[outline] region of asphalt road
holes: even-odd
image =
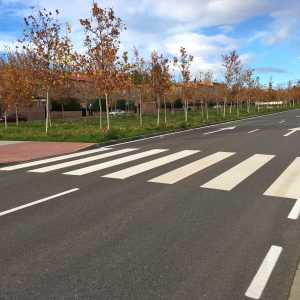
[[[13,170],[0,170],[0,299],[231,299],[287,299],[300,253],[300,229],[296,202],[300,194],[300,130],[286,136],[290,129],[300,127],[300,111],[296,110],[259,118],[188,131],[114,146],[95,153],[83,153],[79,156],[28,166]],[[230,130],[216,131],[228,127],[236,127]],[[293,210],[294,219],[288,218]],[[90,158],[97,155],[97,161]],[[21,207],[29,203],[33,205]]]

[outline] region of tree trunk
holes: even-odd
[[[165,94],[163,98],[164,104],[164,115],[165,121],[164,119],[165,122],[165,126],[167,123],[167,112],[166,101]]]
[[[65,118],[64,113],[64,104],[62,102],[62,114],[63,120]]]
[[[15,106],[16,120],[16,124],[18,127],[19,123],[18,112],[18,108],[19,107]]]
[[[102,107],[101,98],[100,96],[98,100],[99,102],[99,127],[101,131],[102,128]],[[87,112],[86,113],[87,115]]]
[[[208,122],[209,118],[208,106],[208,102],[206,100],[206,119]]]
[[[237,118],[239,118],[239,102],[238,93],[237,95],[237,99],[236,108]]]
[[[107,130],[110,130],[110,122],[109,115],[108,100],[108,93],[105,93],[106,107],[106,111],[107,125]]]
[[[157,126],[161,125],[160,124],[160,98],[158,95],[157,102]]]
[[[184,101],[185,109],[184,113],[185,111],[185,121],[187,124],[188,118],[188,102],[186,101]]]
[[[225,119],[226,114],[226,110],[227,96],[227,90],[226,88],[225,94],[223,106],[223,116]]]
[[[47,89],[46,98],[46,127],[45,132],[46,130],[46,135],[48,135],[49,125],[49,92]]]
[[[141,127],[143,125],[142,114],[142,91],[140,91],[139,107],[139,115],[140,123]]]
[[[7,131],[7,114],[6,109],[4,113],[5,124],[5,128]]]

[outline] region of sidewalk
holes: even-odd
[[[73,152],[86,148],[94,144],[92,143],[83,143],[61,142],[34,142],[5,141],[0,141],[0,164],[17,162],[57,155]]]

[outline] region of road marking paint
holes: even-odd
[[[300,157],[297,157],[288,167],[277,179],[267,190],[263,195],[287,198],[298,199],[300,194]]]
[[[127,168],[123,170],[119,171],[103,176],[102,177],[121,179],[125,179],[132,176],[136,175],[163,165],[167,164],[180,159],[200,152],[201,151],[195,150],[185,150],[178,152],[161,158],[144,163],[131,167]]]
[[[30,203],[24,205],[11,209],[1,212],[0,211],[0,216],[2,216],[19,210],[35,205],[52,199],[68,194],[79,190],[79,188],[75,188],[64,192],[47,197]]]
[[[173,184],[206,168],[233,155],[236,153],[230,152],[218,152],[213,154],[181,167],[157,177],[152,179],[147,182],[150,182],[168,184]]]
[[[272,245],[261,265],[255,276],[252,281],[248,289],[245,294],[245,296],[255,299],[260,299],[260,298],[267,283],[276,264],[282,251],[282,247]]]
[[[300,197],[296,202],[293,208],[288,216],[289,219],[294,219],[294,220],[298,219],[298,218],[300,214]]]
[[[285,122],[287,121],[283,120],[278,123],[280,124]]]
[[[291,132],[289,132],[283,136],[285,136],[285,137],[290,135],[298,131],[300,131],[300,127],[297,128],[289,129],[287,129]]]
[[[300,118],[300,115],[295,116],[298,118]]]
[[[237,127],[229,127],[227,128],[222,128],[214,131],[203,133],[203,135],[207,135],[223,131],[228,130],[232,130],[236,128]]]
[[[261,129],[257,129],[253,130],[248,132],[249,133],[253,133],[260,130]]]
[[[194,128],[181,130],[175,132],[165,133],[153,136],[143,138],[130,141],[117,143],[113,144],[113,146],[125,145],[126,144],[135,143],[143,141],[148,140],[159,138],[163,138],[169,136],[195,131],[200,130],[204,130],[208,128],[211,128],[216,127],[222,125],[236,123],[240,122],[249,121],[262,118],[274,116],[274,115],[286,113],[286,111],[282,112],[278,112],[259,116],[253,117],[244,118],[239,120],[220,122],[222,123],[213,124],[205,126],[201,126]]]
[[[69,154],[46,159],[38,160],[26,163],[23,163],[11,166],[1,168],[0,170],[10,171],[25,168],[35,166],[43,164],[50,163],[67,159],[71,158],[78,157],[85,155],[87,155],[100,152],[111,150],[113,148],[109,148],[103,147],[102,148],[73,153],[74,154]]]
[[[138,148],[125,148],[125,149],[113,151],[113,152],[106,153],[98,155],[85,158],[76,160],[53,165],[40,168],[36,169],[30,170],[27,172],[42,173],[43,173],[68,167],[69,167],[85,163],[110,157],[138,150]]]
[[[154,149],[152,150],[151,150],[140,153],[125,157],[106,162],[83,168],[68,172],[62,174],[69,175],[75,175],[79,176],[94,172],[125,163],[149,156],[167,151],[169,149]]]
[[[222,174],[201,186],[201,187],[206,188],[224,190],[230,191],[231,190],[240,183],[260,168],[272,159],[274,155],[255,154]]]

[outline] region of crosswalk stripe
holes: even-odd
[[[201,151],[195,150],[184,150],[179,152],[160,158],[144,163],[131,167],[103,176],[102,177],[121,179],[125,179],[132,176],[136,175],[163,165],[167,164],[180,159],[191,155],[199,152]]]
[[[113,148],[109,148],[103,147],[102,148],[84,151],[74,153],[45,159],[33,161],[32,162],[24,163],[19,164],[11,166],[0,168],[1,171],[10,171],[25,168],[39,165],[43,164],[50,163],[63,160],[82,156],[101,152],[110,150]]]
[[[156,154],[164,152],[168,150],[169,149],[155,149],[151,150],[140,153],[125,157],[117,159],[102,163],[87,167],[68,172],[62,174],[69,175],[75,175],[79,176],[94,172],[122,164],[128,162],[143,158]]]
[[[150,182],[168,184],[173,184],[206,168],[233,155],[236,153],[230,152],[218,152],[203,158],[191,163],[167,173],[152,179],[148,181]]]
[[[300,198],[300,157],[297,157],[288,167],[277,179],[267,190],[264,194],[264,195],[271,196],[289,198],[296,199]]]
[[[200,187],[206,188],[224,190],[230,191],[231,190],[240,183],[264,165],[274,157],[274,155],[255,154],[249,158],[220,175],[208,182]]]
[[[129,152],[138,150],[138,148],[127,148],[125,149],[119,150],[94,156],[89,157],[76,160],[48,166],[36,169],[30,170],[27,172],[42,173],[43,173],[68,167],[69,167],[85,163],[97,160],[114,156],[121,154],[127,153]]]

